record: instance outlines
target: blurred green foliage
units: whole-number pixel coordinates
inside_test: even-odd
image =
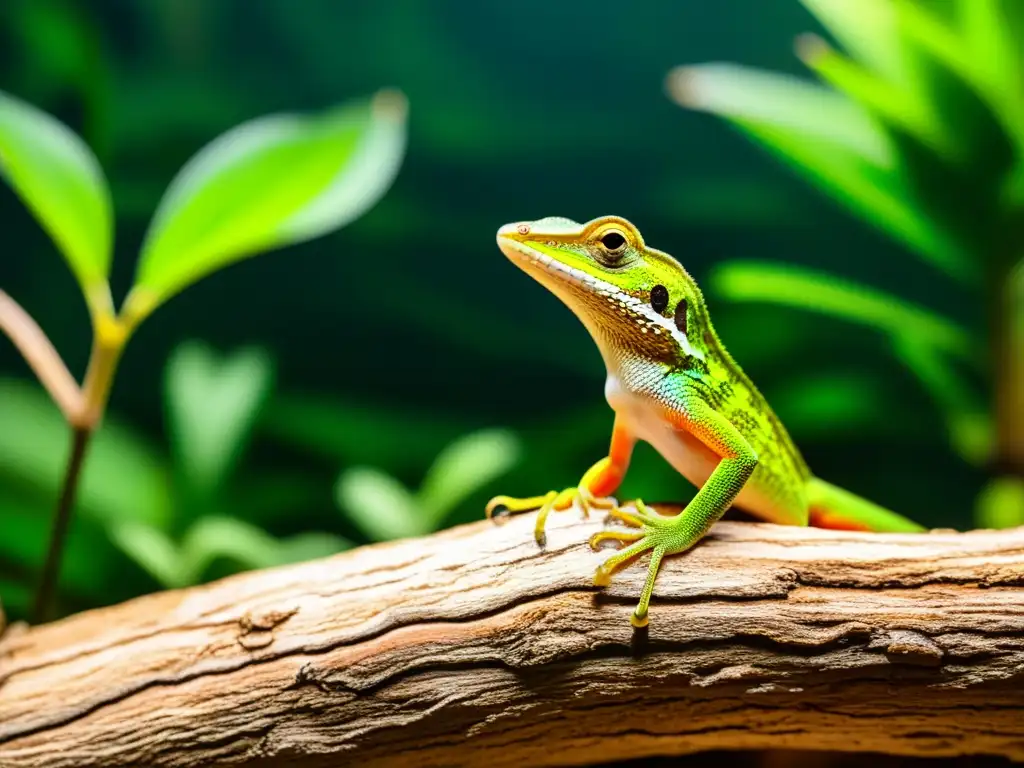
[[[860,217],[895,239],[957,284],[971,311],[968,325],[900,297],[835,276],[766,262],[730,261],[716,268],[709,283],[713,291],[732,300],[786,304],[864,324],[885,334],[896,357],[915,375],[944,418],[951,447],[964,460],[990,471],[993,479],[974,507],[979,525],[1002,526],[1024,524],[1024,335],[1018,329],[1023,297],[1013,287],[1024,265],[1024,4],[1010,0],[801,0],[847,52],[838,52],[817,35],[799,37],[796,51],[825,84],[736,65],[718,63],[677,68],[669,78],[670,93],[682,105],[719,114]]]
[[[121,309],[116,309],[109,282],[113,223],[111,198],[100,164],[81,138],[59,120],[24,101],[0,91],[0,173],[35,216],[61,252],[80,285],[91,316],[93,344],[84,381],[79,385],[42,329],[6,292],[0,293],[0,325],[54,400],[73,435],[58,493],[49,546],[40,567],[40,583],[33,611],[37,622],[49,618],[75,502],[88,460],[88,446],[102,420],[125,344],[144,318],[181,289],[243,257],[328,234],[353,221],[376,203],[392,183],[404,156],[407,106],[401,92],[381,91],[371,100],[350,103],[321,115],[274,114],[244,123],[211,142],[179,172],[162,199],[142,247],[135,278]],[[180,348],[168,369],[167,406],[183,505],[199,515],[216,500],[217,487],[225,480],[270,385],[268,364],[260,354],[243,352],[221,363],[199,345]],[[167,588],[195,583],[213,560],[226,555],[247,566],[268,566],[295,556],[337,551],[340,539],[321,534],[279,542],[248,522],[214,515],[198,517],[177,545],[161,526],[126,518],[105,521],[109,538]],[[11,449],[11,467],[23,465],[23,446]]]
[[[978,394],[993,386],[985,360],[977,252],[907,188],[914,168],[972,168],[954,150],[978,146],[972,114],[955,105],[941,135],[893,140],[891,127],[841,87],[813,90],[824,106],[808,110],[804,80],[780,83],[765,72],[720,70],[737,81],[726,108],[754,109],[783,158],[818,183],[805,187],[713,120],[675,108],[658,87],[683,50],[688,61],[742,59],[793,75],[783,41],[812,26],[888,73],[886,40],[867,11],[844,23],[842,0],[806,4],[825,24],[792,0],[722,0],[718,3],[555,4],[526,0],[513,6],[467,2],[271,2],[6,0],[0,7],[0,88],[60,120],[83,138],[110,179],[110,193],[96,188],[88,159],[70,184],[36,206],[41,229],[0,184],[0,284],[38,320],[75,373],[85,369],[90,330],[73,280],[56,267],[46,221],[72,227],[61,242],[78,279],[91,286],[98,276],[140,316],[190,282],[206,275],[139,327],[119,364],[109,409],[90,449],[60,581],[62,613],[151,591],[478,518],[489,495],[532,494],[569,485],[606,449],[612,418],[602,396],[602,366],[586,333],[555,299],[510,267],[493,246],[494,230],[507,221],[551,215],[585,218],[616,212],[636,222],[649,242],[676,255],[707,289],[718,329],[734,355],[759,384],[821,475],[931,525],[967,526],[978,497],[1004,510],[1013,491],[985,486],[991,474],[979,459],[991,443],[990,411]],[[0,343],[0,597],[11,616],[22,617],[40,566],[67,445],[66,424],[13,351]],[[336,233],[320,232],[316,205],[298,216],[293,192],[302,187],[329,201],[331,153],[320,152],[324,130],[346,135],[359,122],[322,106],[392,85],[409,97],[408,153],[386,193],[371,209],[343,199],[356,216]],[[644,445],[639,447],[621,495],[656,500],[686,498],[693,490]],[[245,168],[205,158],[232,134],[252,151]],[[293,114],[274,141],[260,141],[267,115]],[[105,246],[101,229],[104,193],[117,215]],[[923,185],[946,193],[964,183],[960,176]],[[803,311],[828,299],[827,314],[810,324]],[[1007,69],[990,57],[980,64],[991,78]],[[227,267],[253,253],[273,248],[276,255]],[[92,200],[65,218],[69,197]],[[872,228],[830,204],[836,196]],[[904,155],[915,140],[932,154]],[[265,182],[285,170],[288,184]]]

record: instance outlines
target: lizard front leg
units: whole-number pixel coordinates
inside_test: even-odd
[[[614,499],[609,498],[619,487],[628,469],[636,439],[628,430],[622,420],[616,417],[612,433],[608,455],[597,462],[587,470],[577,486],[558,491],[551,491],[541,496],[518,498],[506,496],[496,496],[487,504],[486,514],[489,519],[500,509],[511,513],[522,512],[539,508],[535,529],[535,539],[542,547],[546,540],[545,527],[547,518],[552,510],[563,510],[577,503],[581,506],[585,518],[591,508],[614,509],[616,504]]]
[[[645,551],[651,550],[647,578],[631,620],[633,626],[642,627],[648,623],[648,609],[655,582],[663,557],[684,551],[696,544],[731,505],[757,466],[757,455],[746,440],[730,422],[699,397],[684,391],[664,414],[666,420],[674,429],[686,431],[695,436],[721,458],[714,471],[683,511],[671,518],[648,512],[642,501],[636,500],[637,515],[616,508],[612,514],[638,527],[640,531],[601,531],[590,538],[590,545],[596,549],[601,541],[611,539],[631,544],[607,559],[595,572],[594,583],[599,586],[607,586],[615,568]]]

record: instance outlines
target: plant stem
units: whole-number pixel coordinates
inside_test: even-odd
[[[72,446],[54,518],[49,545],[34,606],[34,622],[39,623],[48,620],[59,575],[61,560],[77,489],[88,445],[101,420],[110,392],[115,372],[127,335],[117,320],[100,314],[95,320],[94,341],[82,391],[82,407],[69,420],[72,427]]]
[[[69,525],[79,479],[88,445],[93,432],[91,428],[76,426],[72,430],[72,446],[58,503],[55,511],[49,544],[35,601],[33,613],[33,623],[41,623],[49,619],[53,598],[59,575],[63,549]]]
[[[0,289],[0,330],[7,334],[58,406],[67,420],[71,421],[83,408],[83,395],[74,378],[68,370],[62,359],[45,334],[31,316],[12,298]]]

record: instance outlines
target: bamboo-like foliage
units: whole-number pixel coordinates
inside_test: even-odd
[[[826,274],[759,262],[731,262],[720,266],[710,280],[711,290],[732,300],[780,303],[838,316],[879,329],[889,337],[894,352],[921,382],[946,420],[951,446],[964,460],[988,469],[993,480],[978,497],[977,523],[998,526],[1024,523],[1024,3],[1008,0],[799,0],[819,21],[840,48],[811,33],[798,38],[795,51],[819,81],[767,72],[728,62],[681,66],[668,76],[668,93],[679,105],[720,115],[855,215],[887,235],[959,285],[977,320],[968,327],[906,300]],[[988,393],[973,383],[987,380]]]

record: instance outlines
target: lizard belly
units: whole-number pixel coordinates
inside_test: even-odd
[[[636,438],[649,444],[681,475],[699,489],[703,486],[720,462],[722,458],[691,433],[673,427],[662,418],[659,405],[649,397],[625,390],[614,377],[609,377],[606,387],[606,398],[618,417]],[[778,501],[769,494],[761,492],[756,474],[750,478],[734,502],[734,506],[768,521],[792,525],[794,515],[780,507]]]

